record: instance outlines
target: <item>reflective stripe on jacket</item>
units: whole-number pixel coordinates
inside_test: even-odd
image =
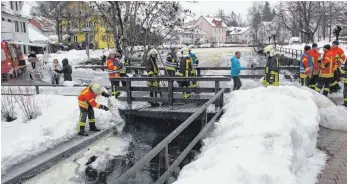
[[[322,63],[320,66],[321,69],[320,74],[319,76],[323,78],[331,78],[335,75],[334,74],[335,65],[333,52],[329,51],[328,51],[324,53]]]
[[[91,105],[92,107],[99,108],[100,106],[101,105],[97,103],[95,99],[96,99],[97,95],[91,91],[91,90],[89,85],[88,87],[84,88],[80,93],[78,97],[79,108],[80,107],[84,109],[89,109],[87,108]]]
[[[113,59],[109,58],[107,61],[107,65],[109,76],[109,78],[116,78],[120,77],[120,64],[118,59]]]
[[[165,64],[166,71],[167,70],[176,71],[178,67],[178,63],[177,56],[174,52],[169,52],[171,53],[168,53],[167,57],[164,64]]]
[[[312,57],[306,52],[301,56],[300,63],[300,73],[306,73],[308,71],[312,71],[313,65]]]
[[[346,58],[345,57],[344,51],[340,48],[339,47],[335,48],[332,48],[331,51],[332,53],[333,51],[335,63],[335,69],[337,68],[341,68],[342,64],[343,63],[344,63]]]

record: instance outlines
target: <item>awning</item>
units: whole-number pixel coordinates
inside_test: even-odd
[[[35,43],[24,42],[12,41],[8,41],[8,43],[16,44],[21,45],[25,45],[37,47],[45,47],[49,44]]]

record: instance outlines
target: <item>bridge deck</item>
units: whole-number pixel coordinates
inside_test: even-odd
[[[160,106],[156,107],[146,107],[138,109],[120,109],[120,113],[128,117],[129,116],[136,116],[146,118],[170,119],[183,120],[184,120],[188,118],[188,117],[198,110],[201,106],[201,105],[194,103],[190,103],[186,104],[174,104],[173,106],[165,105]],[[211,109],[207,113],[208,116],[212,116],[216,113],[214,109],[212,104]],[[203,118],[202,117],[202,116],[198,118],[199,119]]]

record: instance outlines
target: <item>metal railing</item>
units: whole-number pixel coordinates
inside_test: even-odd
[[[223,93],[225,92],[225,88],[223,88],[215,95],[208,101],[203,105],[194,113],[178,127],[148,153],[142,158],[132,167],[114,181],[111,183],[118,184],[124,183],[132,177],[149,162],[158,154],[165,154],[165,166],[166,172],[160,176],[160,177],[156,182],[156,184],[160,184],[166,182],[170,174],[183,160],[196,144],[202,137],[210,129],[213,124],[222,113],[224,104],[222,98]],[[170,165],[168,157],[168,148],[169,144],[189,126],[195,119],[202,115],[205,126],[204,127],[193,140],[184,150],[172,164]],[[219,109],[212,119],[207,123],[207,107],[219,99],[220,103]]]

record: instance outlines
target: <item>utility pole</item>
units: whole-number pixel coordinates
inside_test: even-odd
[[[330,28],[329,33],[329,42],[331,42],[331,38],[332,26],[332,2],[330,2],[330,17],[329,30]]]

